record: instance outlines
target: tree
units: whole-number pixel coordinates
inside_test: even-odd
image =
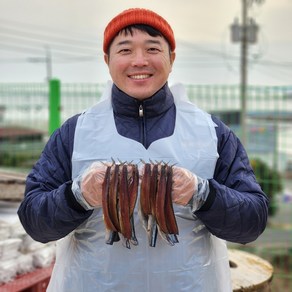
[[[269,207],[269,215],[271,216],[275,215],[278,209],[277,201],[276,199],[276,195],[280,193],[283,189],[283,180],[279,172],[275,170],[270,167],[266,163],[259,159],[256,158],[251,160],[251,164],[255,173],[257,179],[262,189],[269,198],[270,202]]]

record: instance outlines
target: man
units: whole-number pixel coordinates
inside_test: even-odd
[[[40,158],[27,178],[25,197],[18,212],[21,221],[27,232],[36,240],[43,242],[58,240],[56,262],[48,291],[225,291],[231,291],[228,256],[225,241],[245,243],[255,240],[266,227],[268,200],[257,183],[244,148],[234,133],[219,120],[206,113],[187,101],[184,90],[179,86],[169,88],[167,82],[175,57],[175,40],[173,32],[166,20],[152,11],[137,8],[124,11],[115,17],[107,26],[104,33],[104,55],[113,83],[108,84],[101,102],[80,115],[74,116],[52,135]],[[139,219],[137,205],[134,214],[134,218],[138,245],[127,249],[121,240],[111,245],[105,244],[105,230],[102,205],[102,189],[107,162],[116,161],[138,163],[143,174],[144,168],[142,161],[161,161],[174,165],[172,201],[179,230],[178,242],[172,247],[159,237],[154,248],[149,246],[146,233]]]

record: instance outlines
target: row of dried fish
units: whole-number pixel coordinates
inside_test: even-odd
[[[172,186],[173,174],[172,167],[165,164],[152,164],[146,163],[145,165],[141,183],[140,200],[140,216],[142,219],[143,225],[147,231],[149,240],[149,245],[155,247],[158,231],[161,236],[164,239],[171,245],[173,245],[178,242],[177,236],[179,232],[173,208],[172,199]]]
[[[106,243],[109,244],[120,240],[119,233],[123,235],[126,247],[130,248],[130,242],[136,246],[138,243],[135,232],[133,215],[138,193],[139,181],[139,174],[137,165],[133,164],[129,165],[124,163],[122,164],[112,164],[111,166],[107,166],[102,192],[102,202],[104,221],[108,233],[108,237]]]
[[[114,163],[107,166],[105,177],[103,185],[102,202],[104,217],[104,221],[107,232],[107,237],[106,244],[112,244],[120,239],[121,234],[125,245],[129,249],[131,244],[138,245],[138,241],[136,237],[133,215],[138,195],[139,185],[139,173],[137,164],[122,163],[118,164]],[[154,247],[156,245],[157,235],[158,234],[171,245],[173,245],[178,242],[178,228],[173,208],[172,199],[172,184],[173,176],[172,167],[164,163],[145,163],[143,172],[141,176],[139,210],[139,214],[143,225],[147,232],[150,246]]]

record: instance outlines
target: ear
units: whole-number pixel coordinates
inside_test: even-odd
[[[176,56],[176,53],[175,52],[171,52],[170,55],[170,66],[171,64],[170,69],[170,73],[172,71],[172,67]]]
[[[170,59],[171,67],[173,65],[176,55],[176,53],[175,52],[171,52],[170,55]]]
[[[104,60],[107,65],[109,65],[109,55],[108,54],[104,54]]]

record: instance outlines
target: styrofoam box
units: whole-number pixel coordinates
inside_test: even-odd
[[[18,251],[22,240],[18,238],[12,238],[8,239],[2,240],[0,242],[0,259],[2,260],[6,260],[11,259],[17,257],[19,253]]]
[[[11,260],[0,261],[0,284],[9,282],[10,281],[16,276],[17,272],[17,268],[18,262],[13,259],[9,259]]]

